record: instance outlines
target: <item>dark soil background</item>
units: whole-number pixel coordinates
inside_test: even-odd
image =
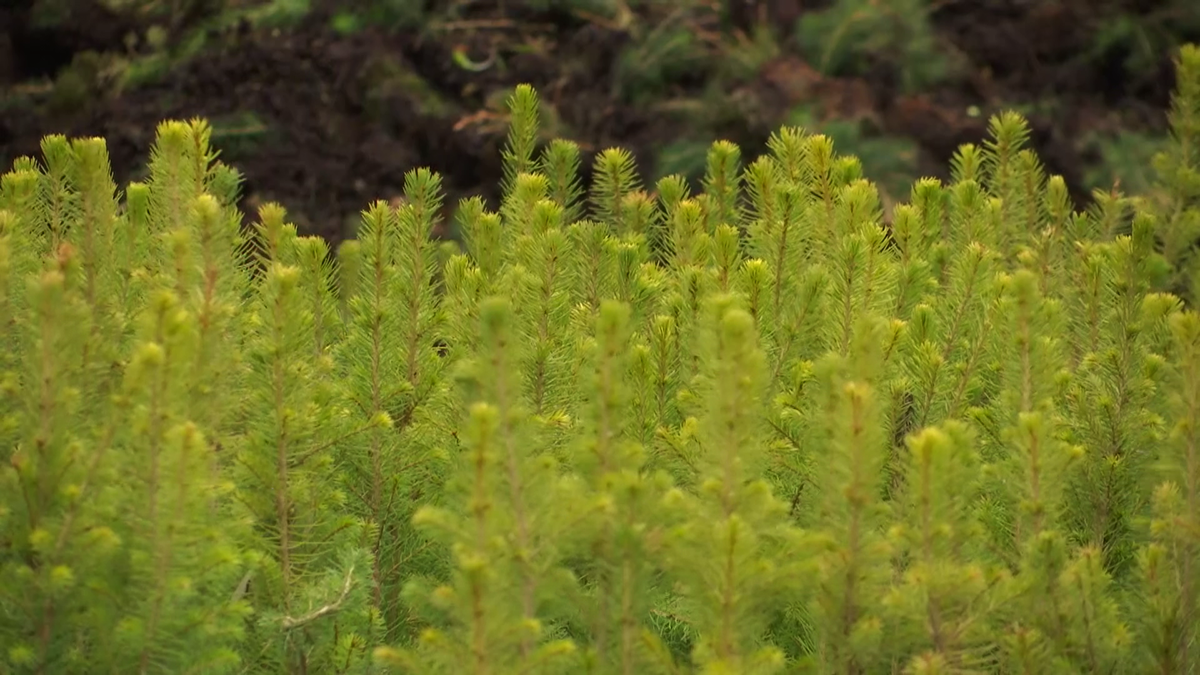
[[[1108,167],[1094,139],[1128,134],[1162,135],[1173,81],[1172,57],[1179,42],[1200,40],[1200,1],[1150,2],[1090,0],[945,0],[929,3],[933,41],[959,65],[956,76],[914,92],[902,86],[905,64],[885,53],[873,53],[850,74],[824,74],[808,59],[795,27],[806,13],[827,9],[832,3],[795,0],[738,0],[693,3],[687,12],[636,8],[620,22],[575,9],[528,9],[534,2],[454,2],[452,17],[431,2],[399,0],[385,21],[366,4],[319,0],[285,26],[247,19],[215,21],[219,0],[192,2],[170,17],[115,11],[93,0],[56,0],[65,9],[51,23],[35,16],[33,0],[4,0],[0,9],[0,165],[7,167],[16,156],[37,153],[39,139],[47,133],[105,136],[119,184],[139,176],[158,121],[203,115],[214,123],[214,143],[245,175],[243,206],[250,211],[265,199],[283,202],[302,231],[339,240],[368,201],[399,195],[405,171],[422,164],[442,173],[450,200],[477,193],[494,200],[501,175],[499,152],[506,131],[502,99],[515,83],[531,82],[545,100],[547,133],[574,139],[589,153],[616,144],[633,150],[649,180],[665,169],[664,150],[725,138],[741,144],[748,159],[760,151],[768,135],[803,105],[810,121],[851,120],[862,137],[897,140],[915,151],[905,164],[913,174],[941,175],[958,144],[983,140],[989,114],[1014,106],[1028,115],[1034,131],[1033,141],[1049,171],[1064,175],[1081,207],[1099,176],[1119,179],[1120,168]],[[700,56],[675,59],[667,69],[646,55],[646,69],[657,68],[648,84],[633,77],[646,46],[682,33]],[[115,87],[120,69],[152,51],[141,38],[161,28],[158,52],[171,55],[153,76]],[[717,73],[753,35],[769,35],[775,48],[745,71]],[[398,11],[423,11],[416,24],[395,19]],[[357,24],[347,27],[347,7],[362,7]],[[894,159],[890,146],[880,146],[881,162]],[[867,13],[887,0],[862,1]]]

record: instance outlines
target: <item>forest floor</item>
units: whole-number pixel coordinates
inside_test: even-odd
[[[1174,4],[1107,0],[982,0],[934,2],[925,24],[875,24],[853,44],[805,44],[804,35],[839,35],[888,0],[841,0],[843,21],[830,31],[809,23],[809,34],[794,28],[807,12],[828,11],[831,4],[783,0],[683,0],[602,16],[581,9],[533,11],[520,2],[453,2],[453,9],[427,10],[417,21],[347,11],[352,2],[317,0],[286,22],[257,13],[219,21],[200,10],[167,22],[115,13],[90,0],[66,0],[74,8],[48,25],[31,19],[31,0],[16,0],[16,8],[0,11],[0,83],[0,168],[36,150],[44,133],[106,136],[118,183],[139,177],[158,121],[203,116],[214,124],[214,143],[245,176],[244,208],[272,199],[283,203],[302,231],[340,240],[369,201],[399,195],[406,170],[423,165],[442,173],[450,200],[477,193],[494,200],[501,175],[500,150],[506,129],[503,99],[516,83],[531,82],[543,97],[546,134],[571,138],[589,153],[617,144],[633,151],[648,182],[669,171],[699,176],[709,142],[721,137],[741,144],[747,160],[761,152],[768,136],[784,122],[831,134],[842,151],[858,154],[891,199],[904,199],[907,182],[920,175],[942,175],[958,144],[985,140],[988,116],[1007,107],[1030,118],[1033,144],[1050,172],[1064,175],[1080,206],[1093,188],[1121,183],[1133,190],[1146,179],[1146,161],[1163,132],[1173,77],[1172,58],[1178,42],[1200,40],[1200,4],[1185,0]],[[933,58],[943,65],[937,76],[915,81],[910,75]],[[888,26],[907,33],[877,39]],[[910,50],[921,40],[928,52]]]

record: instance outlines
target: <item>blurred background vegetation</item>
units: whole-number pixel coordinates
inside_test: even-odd
[[[1065,176],[1080,207],[1094,189],[1145,190],[1150,157],[1162,143],[1175,48],[1200,38],[1200,1],[1174,0],[587,0],[7,0],[0,22],[0,163],[33,152],[45,132],[107,136],[119,180],[135,178],[158,119],[202,115],[214,122],[216,144],[246,175],[245,206],[269,199],[283,201],[304,229],[338,239],[369,200],[398,194],[404,170],[420,164],[444,173],[453,196],[479,193],[493,199],[500,174],[497,147],[506,125],[502,101],[518,82],[532,82],[543,95],[547,135],[572,138],[589,154],[615,144],[631,149],[649,180],[672,172],[699,179],[710,142],[721,137],[737,142],[751,161],[780,123],[830,134],[841,151],[857,154],[889,199],[904,199],[914,177],[943,174],[957,144],[981,139],[988,115],[1011,107],[1030,117],[1037,149],[1050,170]]]

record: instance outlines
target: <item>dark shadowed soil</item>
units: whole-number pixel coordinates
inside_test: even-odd
[[[666,80],[652,103],[616,96],[617,60],[631,38],[621,27],[562,12],[508,13],[476,3],[468,15],[434,30],[390,32],[371,28],[343,37],[329,27],[335,2],[314,2],[318,9],[287,32],[238,26],[209,35],[204,54],[171,69],[159,80],[117,94],[90,83],[84,98],[62,100],[46,82],[84,52],[121,52],[126,34],[141,27],[89,3],[52,30],[30,27],[24,0],[13,0],[14,8],[0,10],[0,167],[20,155],[34,154],[44,133],[106,136],[118,183],[138,176],[157,123],[165,118],[206,117],[214,123],[214,142],[245,175],[244,207],[274,199],[283,203],[302,230],[337,240],[368,201],[399,195],[405,171],[422,164],[442,173],[450,200],[475,193],[494,199],[501,172],[499,150],[506,127],[500,98],[515,83],[533,83],[554,115],[546,121],[551,133],[572,138],[590,153],[617,144],[635,151],[646,177],[657,178],[655,159],[663,147],[684,137],[729,138],[753,156],[796,104],[814,105],[820,117],[858,119],[873,133],[910,139],[919,149],[918,172],[939,176],[957,145],[983,139],[988,113],[1014,104],[1029,112],[1035,144],[1050,172],[1063,174],[1081,205],[1087,198],[1085,171],[1098,160],[1080,141],[1089,134],[1117,130],[1162,133],[1173,76],[1169,50],[1133,75],[1121,46],[1094,52],[1095,30],[1088,20],[1099,0],[978,0],[941,2],[933,17],[939,39],[969,66],[963,78],[918,95],[900,95],[895,65],[882,59],[865,76],[827,79],[800,58],[787,29],[803,12],[821,4],[796,0],[737,0],[729,20],[748,29],[761,19],[780,30],[782,51],[725,92],[737,114],[707,115],[702,122],[682,118],[671,102],[698,99],[712,83],[706,71],[676,73]],[[500,63],[477,72],[456,63],[456,49],[473,61]],[[1132,14],[1155,11],[1152,2],[1113,2]]]

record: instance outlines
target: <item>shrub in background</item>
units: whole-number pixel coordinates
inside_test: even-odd
[[[926,0],[838,0],[828,8],[807,13],[797,22],[796,35],[802,53],[822,72],[832,75],[863,75],[877,61],[893,65],[897,80],[903,90],[911,93],[924,90],[945,80],[954,74],[953,55],[940,44],[930,19],[931,3]]]
[[[787,126],[772,136],[769,153],[744,167],[733,143],[712,145],[700,195],[675,175],[645,187],[623,149],[600,152],[588,187],[579,182],[580,149],[568,140],[539,144],[536,94],[524,85],[513,93],[502,202],[494,212],[479,198],[460,204],[465,250],[449,254],[430,237],[442,202],[440,178],[423,168],[409,172],[403,202],[371,204],[356,237],[331,253],[320,239],[298,236],[279,206],[265,205],[249,230],[234,207],[238,175],[216,159],[204,121],[161,124],[145,183],[130,183],[119,200],[102,139],[46,138],[41,162],[23,157],[0,182],[0,448],[0,660],[13,673],[368,673],[559,673],[1193,672],[1196,668],[1200,479],[1200,316],[1160,288],[1173,269],[1155,247],[1184,211],[1106,194],[1086,213],[1072,212],[1063,179],[1044,174],[1017,114],[995,117],[988,141],[959,149],[949,184],[922,179],[883,227],[879,197],[856,158],[836,154],[829,138]],[[1183,51],[1174,147],[1159,165],[1190,176],[1186,110],[1197,105],[1200,49]]]

